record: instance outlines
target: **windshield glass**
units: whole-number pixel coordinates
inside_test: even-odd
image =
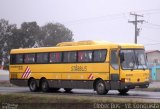
[[[121,50],[120,53],[121,63],[122,69],[146,69],[147,67],[146,62],[146,58],[144,50]]]

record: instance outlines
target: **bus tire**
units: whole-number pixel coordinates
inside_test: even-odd
[[[35,79],[31,79],[30,81],[29,79],[29,88],[31,92],[36,92],[38,89],[38,87]]]
[[[41,84],[41,88],[42,92],[49,92],[50,88],[47,80],[46,79],[42,79],[40,86]]]
[[[130,89],[120,89],[118,90],[121,95],[122,95],[126,94],[129,90]]]
[[[72,88],[64,88],[65,92],[71,92]]]
[[[96,83],[96,90],[97,94],[102,95],[107,94],[108,93],[108,89],[107,91],[105,84],[103,80],[98,80]]]

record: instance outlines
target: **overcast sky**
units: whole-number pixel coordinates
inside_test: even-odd
[[[41,26],[49,22],[58,22],[63,24],[73,32],[75,41],[86,40],[103,40],[112,42],[129,43],[134,43],[134,25],[128,22],[128,20],[134,20],[134,16],[130,16],[130,12],[134,12],[138,14],[141,14],[145,17],[138,17],[139,20],[145,20],[144,24],[139,24],[138,27],[142,29],[138,38],[138,43],[144,44],[147,50],[153,50],[157,49],[160,50],[160,0],[0,0],[0,19],[3,18],[10,21],[10,23],[15,24],[19,27],[22,22],[28,22],[35,21]]]

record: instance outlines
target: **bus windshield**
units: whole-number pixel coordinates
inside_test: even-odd
[[[145,53],[144,50],[141,49],[141,50],[134,49],[130,50],[126,49],[128,50],[120,50],[120,55],[121,65],[122,69],[127,69],[125,70],[129,69],[133,70],[140,69],[145,69],[147,68],[146,59]]]

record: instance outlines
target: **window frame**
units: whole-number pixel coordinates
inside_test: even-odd
[[[49,54],[48,59],[49,59],[48,62],[50,64],[54,64],[63,63],[63,52],[59,51],[61,52],[49,52],[48,56]],[[50,55],[52,53],[61,53],[61,58],[60,56],[61,61],[59,62],[50,62],[50,58],[51,60]]]
[[[63,51],[62,54],[62,62],[60,63],[78,63],[77,58],[77,54],[78,56],[77,51]],[[75,52],[76,54],[76,61],[74,62],[64,62],[64,53],[68,53],[66,52]]]
[[[39,53],[35,53],[35,59],[36,57],[35,61],[35,64],[48,64],[49,62],[49,52],[38,52]],[[47,55],[47,62],[39,62],[37,61],[38,57],[37,55],[40,54],[45,54],[46,53]]]
[[[24,53],[24,57],[23,60],[24,64],[36,64],[37,60],[36,62],[36,56],[37,58],[36,54],[38,53]],[[35,59],[34,62],[30,63],[26,63],[25,60],[25,55],[27,55],[28,54],[34,54],[35,55],[34,58]]]
[[[98,50],[94,50],[93,53],[93,62],[100,63],[101,63],[105,62],[108,55],[108,50],[106,49],[96,49]],[[95,51],[101,51],[104,50],[106,52],[105,57],[103,61],[94,61],[95,55],[95,53],[94,55]]]
[[[108,55],[108,49],[88,49],[86,50],[77,50],[71,51],[73,50],[69,51],[57,51],[43,52],[39,52],[27,53],[23,53],[11,54],[10,65],[11,63],[11,65],[18,64],[65,64],[69,63],[67,64],[75,63],[79,64],[80,63],[104,63],[105,62]],[[78,61],[78,53],[80,52],[84,52],[82,51],[86,52],[84,51],[91,51],[92,53],[92,60],[90,61],[85,62],[85,61],[82,62]],[[75,52],[76,54],[76,61],[74,62],[64,62],[64,53],[67,52]],[[100,50],[105,50],[106,52],[105,57],[103,61],[94,61],[94,55],[95,51],[102,51]],[[48,53],[48,61],[43,63],[41,63],[37,62],[37,54],[39,54],[40,53]],[[61,61],[59,62],[50,62],[50,54],[52,53],[61,53]],[[13,56],[15,55],[19,55],[19,54],[23,55],[23,63],[15,63],[11,62],[13,60]],[[32,63],[26,63],[25,60],[25,56],[28,54],[34,54],[35,56],[34,57],[35,61]]]
[[[10,65],[19,64],[24,64],[24,54],[19,53],[17,54],[11,54],[10,61]],[[22,63],[17,63],[16,61],[17,55],[22,55],[22,60],[23,58]],[[13,61],[13,57],[15,61],[14,63]]]

